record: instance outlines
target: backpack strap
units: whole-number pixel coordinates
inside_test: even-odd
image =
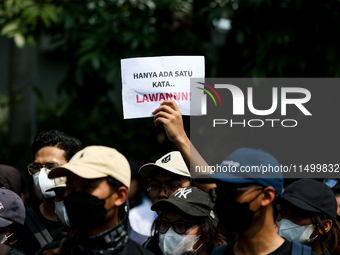
[[[53,239],[50,234],[41,221],[32,208],[27,208],[26,211],[26,223],[29,228],[35,237],[38,241],[41,247],[42,247],[48,243],[52,242]]]
[[[311,255],[312,251],[311,247],[304,245],[301,244],[295,241],[292,241],[292,249],[291,254],[294,255]]]

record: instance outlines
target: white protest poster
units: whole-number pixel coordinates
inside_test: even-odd
[[[190,109],[191,93],[203,94],[202,90],[190,91],[190,78],[204,78],[205,72],[204,56],[166,56],[162,57],[150,57],[122,59],[121,64],[123,108],[124,119],[148,117],[152,117],[152,111],[159,107],[161,102],[165,100],[175,100],[183,116],[184,115],[201,115],[201,110],[199,106],[197,109]]]

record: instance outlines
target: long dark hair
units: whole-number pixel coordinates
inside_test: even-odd
[[[327,249],[331,254],[340,254],[340,249],[339,245],[340,237],[340,229],[338,223],[333,221],[333,224],[331,228],[327,233],[325,230],[325,228],[322,222],[327,219],[329,219],[330,218],[325,215],[317,215],[312,218],[315,227],[321,229],[322,234],[320,234],[320,247],[322,252],[325,253]]]
[[[227,243],[227,241],[224,235],[222,235],[221,231],[210,221],[208,217],[204,217],[201,222],[200,226],[199,227],[199,232],[201,235],[201,240],[205,240],[207,237],[209,240],[206,244],[206,250],[209,255],[216,247],[223,245]]]

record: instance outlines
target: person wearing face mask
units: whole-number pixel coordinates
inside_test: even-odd
[[[59,233],[60,237],[61,238],[56,238],[59,237],[58,234],[55,239],[59,239],[58,240],[47,244],[39,250],[36,254],[36,255],[40,255],[44,254],[45,251],[49,251],[58,248],[63,238],[73,236],[77,231],[77,229],[71,226],[69,218],[66,209],[64,201],[64,196],[66,185],[66,177],[58,177],[54,179],[56,184],[57,185],[53,187],[46,190],[46,192],[49,192],[54,191],[56,195],[55,196],[55,213],[63,224],[67,226],[67,233],[63,232]]]
[[[55,180],[49,179],[47,175],[50,171],[50,169],[56,166],[66,164],[76,152],[82,148],[81,142],[77,139],[57,130],[41,131],[35,138],[31,146],[31,150],[33,158],[33,162],[28,165],[28,172],[32,177],[34,186],[44,201],[37,207],[34,206],[26,208],[26,219],[25,223],[26,231],[31,234],[26,238],[25,253],[29,254],[34,254],[45,245],[60,238],[59,233],[63,232],[67,232],[67,226],[64,225],[55,212],[55,191],[46,191],[50,188],[56,186]]]
[[[287,186],[283,192],[280,213],[277,220],[278,233],[287,240],[294,241],[310,246],[315,253],[324,255],[329,254],[339,254],[337,250],[339,243],[340,234],[338,225],[336,224],[337,210],[337,203],[333,191],[323,183],[319,181],[311,179],[300,179]]]
[[[145,203],[132,209],[129,214],[129,218],[132,230],[141,236],[137,239],[133,234],[131,238],[142,245],[151,235],[151,227],[154,220],[157,216],[157,213],[151,210],[151,205],[158,201],[167,199],[171,194],[175,193],[179,189],[190,185],[190,173],[179,151],[173,151],[164,155],[153,163],[148,163],[140,167],[139,171],[139,175],[145,178],[148,182],[148,193],[150,197]]]
[[[71,227],[71,230],[72,230],[68,216],[66,210],[64,202],[64,196],[66,185],[66,177],[59,177],[54,179],[55,183],[55,186],[50,188],[45,191],[48,192],[55,192],[54,203],[55,201],[55,209],[54,213],[57,215],[59,220],[65,225],[69,227],[69,231]],[[74,231],[70,231],[72,236],[74,233]]]
[[[69,220],[71,226],[78,229],[75,235],[62,241],[58,249],[58,254],[115,254],[119,255],[128,254],[152,254],[129,238],[127,216],[122,215],[126,212],[126,201],[131,179],[131,173],[130,166],[126,158],[115,149],[103,146],[88,146],[74,155],[68,164],[53,168],[49,174],[49,178],[54,178],[67,176],[66,189],[64,196],[64,202]]]
[[[9,255],[15,255],[26,254],[22,251],[23,249],[23,242],[26,237],[24,229],[25,213],[25,208],[23,203],[21,199],[17,194],[12,191],[5,188],[1,188],[0,191],[0,255],[8,254]]]
[[[275,225],[274,217],[276,200],[281,196],[283,187],[283,177],[281,172],[269,171],[264,174],[259,171],[246,171],[246,169],[258,169],[262,166],[270,166],[274,169],[278,169],[280,166],[277,160],[270,154],[259,149],[245,148],[240,148],[231,153],[220,165],[221,169],[233,168],[233,171],[217,172],[200,178],[196,178],[195,182],[208,182],[217,184],[217,188],[210,191],[212,199],[216,202],[215,206],[215,210],[225,231],[229,234],[234,232],[236,235],[236,240],[228,240],[228,244],[216,248],[212,253],[214,255],[231,254],[229,255],[250,254],[255,255],[260,254],[281,255],[292,254],[296,255],[301,254],[313,254],[310,248],[295,242],[291,242],[281,237],[277,232]]]
[[[211,200],[208,194],[195,187],[190,186],[182,189],[173,194],[166,200],[161,200],[155,203],[150,209],[161,212],[159,216],[153,223],[153,235],[143,246],[156,254],[163,255],[173,255],[196,254],[203,255],[210,254],[213,249],[218,246],[226,243],[226,240],[217,227],[218,222],[218,218],[214,210],[214,204]]]

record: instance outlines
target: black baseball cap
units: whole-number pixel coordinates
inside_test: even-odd
[[[206,193],[195,187],[190,186],[181,189],[175,193],[170,196],[167,200],[163,200],[157,201],[153,206],[152,204],[151,210],[156,211],[169,211],[175,207],[181,211],[185,214],[192,216],[203,217],[208,217],[216,227],[218,222],[218,218],[214,210],[214,206],[215,204],[211,201],[210,196]]]
[[[288,202],[298,208],[313,213],[324,214],[330,217],[334,221],[336,220],[337,212],[337,202],[334,194],[332,190],[325,184],[319,181],[312,179],[301,179],[294,182],[287,186],[284,191],[282,196],[282,200]]]

